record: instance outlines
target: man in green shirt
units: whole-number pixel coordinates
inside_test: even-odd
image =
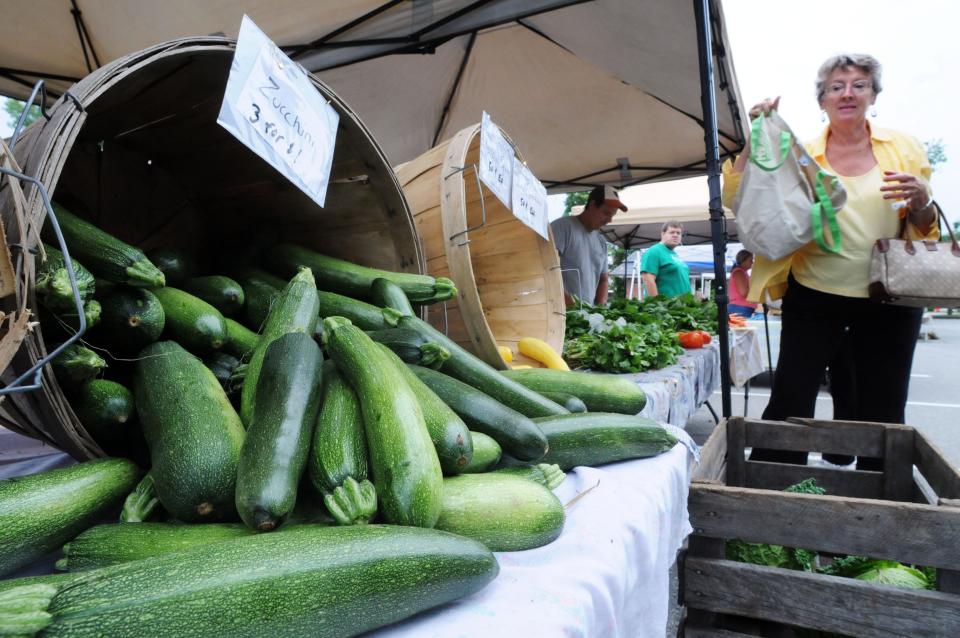
[[[641,263],[641,276],[648,296],[663,295],[667,297],[673,297],[692,292],[689,277],[689,266],[675,253],[675,249],[681,242],[683,230],[680,222],[672,220],[664,223],[661,229],[661,241],[643,253]]]

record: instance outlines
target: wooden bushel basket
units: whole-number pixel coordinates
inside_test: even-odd
[[[559,353],[562,349],[565,326],[565,311],[559,259],[553,239],[546,241],[516,218],[488,188],[483,188],[484,223],[475,165],[479,162],[480,123],[460,131],[452,138],[411,161],[397,167],[396,172],[411,208],[425,253],[428,274],[452,278],[459,291],[459,300],[428,307],[428,319],[438,330],[445,330],[452,339],[495,367],[504,369],[508,367],[497,350],[497,344],[509,347],[514,353],[514,362],[537,366],[542,365],[518,354],[517,343],[521,337],[538,337]]]
[[[691,638],[709,636],[804,636],[797,628],[861,637],[892,636],[957,637],[960,628],[960,474],[919,430],[902,425],[799,419],[786,422],[758,421],[736,417],[719,424],[702,450],[700,467],[694,471],[688,505],[693,534],[680,568],[680,597],[687,610],[681,635]],[[808,549],[836,555],[857,555],[937,568],[937,591],[907,589],[829,575],[754,565],[725,559],[725,542],[731,539]],[[745,460],[747,447],[855,455],[884,459],[883,472],[827,468]],[[781,490],[811,476],[827,493],[823,495],[786,493]]]
[[[14,150],[26,174],[37,177],[56,201],[122,239],[147,251],[164,245],[190,249],[211,261],[256,247],[265,249],[279,241],[292,241],[333,256],[389,270],[423,273],[425,264],[410,212],[390,164],[362,122],[335,93],[312,75],[311,81],[341,116],[325,208],[321,208],[216,123],[236,43],[223,38],[203,37],[167,42],[107,64],[70,89],[85,109],[62,97],[51,110],[52,120],[27,129]],[[42,390],[7,396],[0,404],[0,419],[5,426],[47,442],[82,460],[104,454],[79,423],[49,367],[44,370]],[[26,236],[28,250],[36,247],[45,212],[36,188],[26,188],[28,232],[12,231],[8,220],[13,209],[8,188],[0,192],[0,207],[10,236]],[[1,379],[6,384],[47,352],[39,326],[31,332]],[[2,309],[9,314],[25,296],[33,312],[33,257],[25,252],[25,267],[29,275]]]

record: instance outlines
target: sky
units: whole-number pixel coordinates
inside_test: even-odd
[[[877,125],[908,132],[923,141],[943,139],[948,161],[937,169],[932,180],[935,196],[949,218],[960,221],[960,121],[953,112],[960,106],[960,83],[954,70],[960,47],[955,25],[960,24],[960,2],[948,0],[917,0],[907,3],[888,0],[725,0],[723,4],[728,40],[745,109],[767,97],[781,96],[780,113],[802,140],[814,138],[824,127],[814,93],[815,72],[824,59],[839,52],[868,52],[883,64],[883,91],[877,99]],[[550,197],[550,218],[561,214],[563,196]],[[5,112],[0,111],[0,137],[11,133]]]

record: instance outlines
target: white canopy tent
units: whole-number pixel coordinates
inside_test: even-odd
[[[660,241],[660,231],[663,223],[672,220],[681,222],[684,229],[683,244],[688,245],[708,244],[712,242],[712,236],[709,206],[709,191],[706,178],[699,177],[686,179],[642,185],[626,189],[621,192],[621,198],[630,210],[616,214],[611,223],[603,227],[602,231],[608,241],[627,249],[643,248]],[[738,242],[736,222],[729,209],[724,209],[725,240],[731,242]]]
[[[0,95],[24,98],[38,79],[45,79],[48,96],[55,98],[100,64],[166,40],[213,33],[235,38],[244,13],[307,70],[318,73],[361,117],[394,166],[414,158],[486,113],[515,139],[532,172],[553,192],[580,190],[603,183],[625,186],[709,173],[714,230],[720,224],[718,161],[743,148],[742,108],[719,0],[341,0],[333,3],[304,0],[223,0],[201,3],[185,0],[5,0],[0,25]],[[721,311],[720,338],[725,416],[730,410],[725,315]],[[722,240],[715,231],[715,255],[722,261]]]
[[[0,94],[24,99],[37,79],[45,78],[50,96],[56,96],[99,64],[156,43],[183,36],[222,34],[235,38],[244,12],[306,68],[317,73],[360,115],[395,166],[416,157],[465,126],[479,121],[484,110],[513,137],[532,170],[552,191],[579,190],[599,183],[630,184],[706,173],[694,2],[670,0],[345,0],[334,2],[305,2],[301,0],[229,0],[198,3],[191,0],[7,0],[0,23]],[[740,100],[719,2],[711,3],[718,132],[722,156],[739,151],[743,140]]]

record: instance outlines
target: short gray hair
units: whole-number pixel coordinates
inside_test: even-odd
[[[669,220],[664,222],[661,228],[661,234],[665,232],[670,228],[677,228],[683,231],[683,226],[681,222],[677,220]]]
[[[840,54],[828,58],[819,68],[816,81],[816,92],[818,104],[822,103],[825,93],[827,80],[834,70],[852,66],[866,73],[870,77],[875,97],[881,92],[882,88],[881,80],[882,68],[878,60],[869,54]]]

